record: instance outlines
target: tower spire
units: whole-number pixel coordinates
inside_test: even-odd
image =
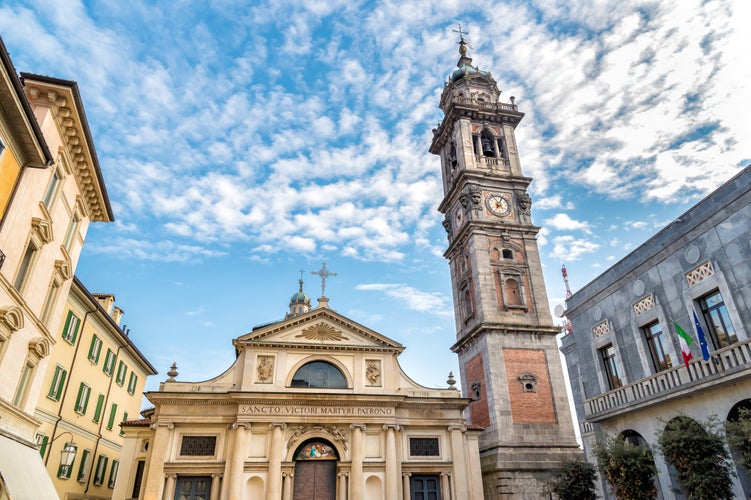
[[[472,60],[471,58],[467,56],[468,43],[464,36],[470,33],[463,31],[461,23],[458,23],[458,29],[451,30],[454,32],[459,34],[459,43],[458,41],[460,58],[456,66],[462,68],[463,65],[467,65],[471,64]]]

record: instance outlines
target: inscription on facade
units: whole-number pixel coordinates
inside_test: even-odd
[[[394,409],[383,407],[348,407],[326,406],[306,406],[284,405],[240,405],[239,410],[239,414],[252,415],[300,415],[305,416],[309,415],[324,416],[389,416],[394,415]]]

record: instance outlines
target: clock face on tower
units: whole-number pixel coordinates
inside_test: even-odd
[[[501,217],[507,215],[511,212],[511,206],[509,201],[507,197],[503,195],[497,194],[487,194],[485,201],[486,206],[491,213],[497,216]]]

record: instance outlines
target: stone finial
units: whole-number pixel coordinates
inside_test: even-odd
[[[175,376],[176,378],[179,374],[177,370],[177,367],[176,362],[173,362],[170,369],[167,373],[169,377],[166,382],[175,382]]]
[[[456,381],[454,377],[453,372],[449,372],[447,383],[449,387],[447,388],[450,390],[457,390],[456,385],[455,387]]]

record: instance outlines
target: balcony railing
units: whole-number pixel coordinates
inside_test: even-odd
[[[458,96],[453,98],[454,103],[471,105],[492,111],[500,110],[518,112],[518,108],[515,104],[496,102],[498,103],[493,103],[479,100],[475,98],[464,97],[462,96]]]
[[[619,413],[627,408],[648,406],[668,396],[699,389],[718,383],[724,379],[731,380],[746,372],[751,375],[751,338],[716,351],[712,353],[710,359],[706,362],[701,359],[692,361],[687,369],[683,364],[658,373],[648,378],[621,387],[585,401],[585,410],[588,421],[593,422]]]
[[[476,162],[478,166],[487,168],[494,171],[497,170],[501,170],[508,171],[510,167],[507,159],[501,158],[491,157],[479,155],[475,155]]]

